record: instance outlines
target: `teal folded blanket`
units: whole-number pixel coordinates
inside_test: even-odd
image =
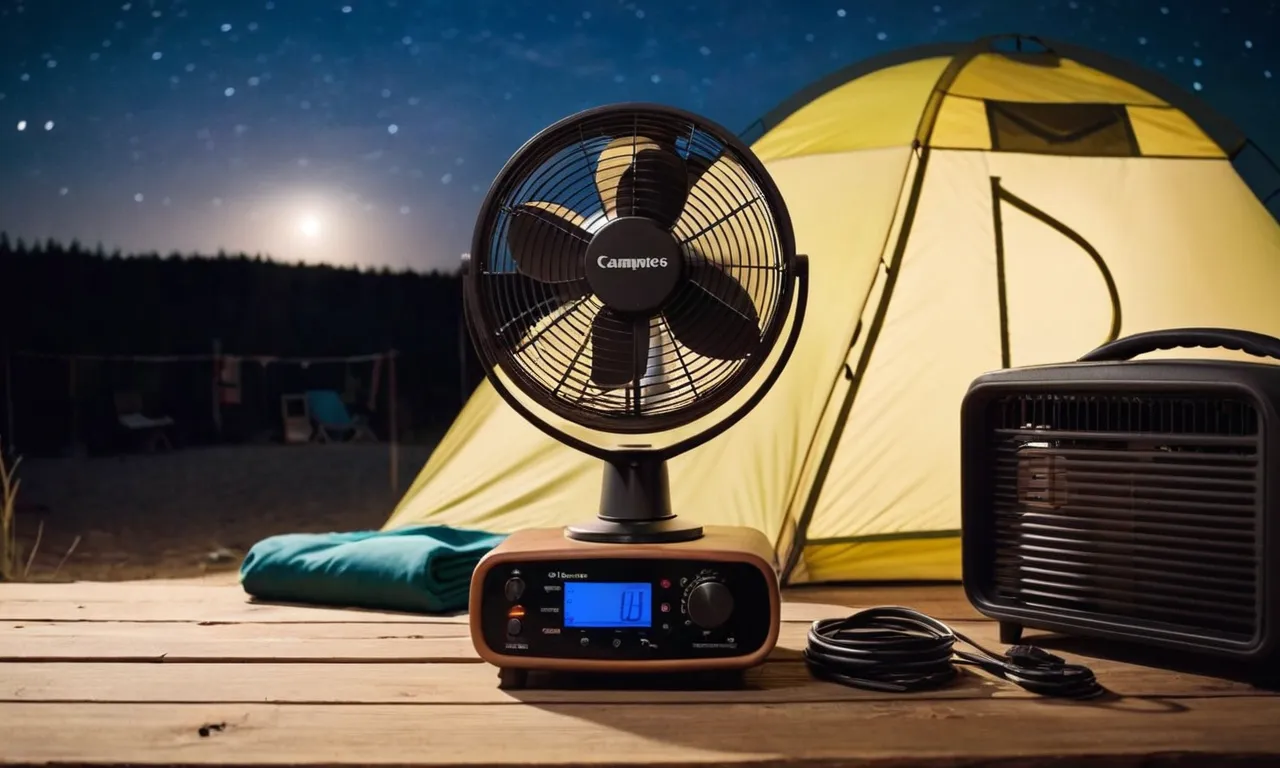
[[[428,613],[453,612],[467,608],[470,578],[479,560],[506,537],[501,534],[437,525],[423,525],[384,531],[284,534],[266,538],[250,548],[240,568],[240,581],[246,593],[264,600]]]

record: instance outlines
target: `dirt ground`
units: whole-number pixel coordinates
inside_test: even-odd
[[[17,469],[21,482],[16,523],[23,560],[35,548],[28,581],[61,580],[214,579],[222,581],[234,575],[246,550],[260,539],[279,533],[362,530],[380,527],[431,453],[432,445],[400,445],[398,489],[392,489],[388,446],[384,444],[309,444],[199,448],[157,454],[94,458],[27,460]]]

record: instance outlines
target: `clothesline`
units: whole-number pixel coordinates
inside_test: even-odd
[[[245,362],[256,362],[262,365],[277,364],[299,364],[303,365],[320,364],[374,362],[398,355],[397,349],[391,351],[348,356],[328,356],[300,357],[222,353],[218,354],[208,353],[180,355],[93,355],[42,353],[19,351],[14,353],[15,356],[38,359],[51,359],[68,361],[131,362],[165,363],[234,361]]]
[[[373,363],[373,382],[370,388],[370,411],[374,408],[385,361],[390,370],[386,377],[388,383],[390,480],[393,491],[399,489],[399,468],[396,405],[396,388],[395,361],[399,354],[398,350],[392,349],[387,351],[347,356],[296,356],[244,355],[214,351],[209,353],[177,355],[110,355],[64,354],[23,351],[14,351],[0,359],[3,376],[5,430],[10,452],[15,451],[14,434],[13,370],[12,358],[59,360],[67,362],[92,361],[170,363],[204,362],[214,364],[213,415],[216,424],[221,425],[220,406],[239,403],[241,382],[240,371],[244,362],[256,362],[264,366],[275,364],[299,364],[305,367],[313,364],[352,363]],[[72,407],[72,437],[75,438],[75,394],[71,396]],[[74,381],[77,369],[70,365],[66,374]]]

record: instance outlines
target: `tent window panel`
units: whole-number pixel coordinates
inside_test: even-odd
[[[1112,104],[1036,103],[986,101],[986,109],[993,150],[999,151],[1084,156],[1132,157],[1141,155],[1125,106]]]

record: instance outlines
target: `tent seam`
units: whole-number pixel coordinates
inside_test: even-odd
[[[913,147],[920,154],[903,217],[903,223],[895,243],[891,261],[886,264],[884,258],[888,243],[881,252],[880,263],[885,265],[887,272],[885,287],[875,312],[848,392],[837,416],[831,435],[840,434],[856,399],[861,379],[871,357],[891,299],[916,213],[928,163],[929,148],[928,143],[934,129],[945,89],[949,87],[987,41],[985,37],[957,53],[935,82],[921,117]],[[806,534],[837,447],[838,443],[827,446],[819,465],[815,480],[808,490],[804,507],[797,521],[795,535],[781,574],[781,582],[786,584],[803,555],[806,544]],[[897,219],[897,207],[890,224]],[[852,349],[857,337],[847,347]]]
[[[1045,103],[1052,104],[1056,103],[1077,104],[1096,104],[1110,106],[1118,106],[1127,108],[1144,108],[1177,111],[1186,114],[1177,107],[1169,103],[1151,104],[1123,101],[1103,101],[1089,102],[1083,101],[1055,102],[1016,101],[1004,100],[1004,103],[1019,104],[1040,104]],[[947,97],[970,101],[987,102],[987,98],[958,93],[944,89],[943,95]]]

